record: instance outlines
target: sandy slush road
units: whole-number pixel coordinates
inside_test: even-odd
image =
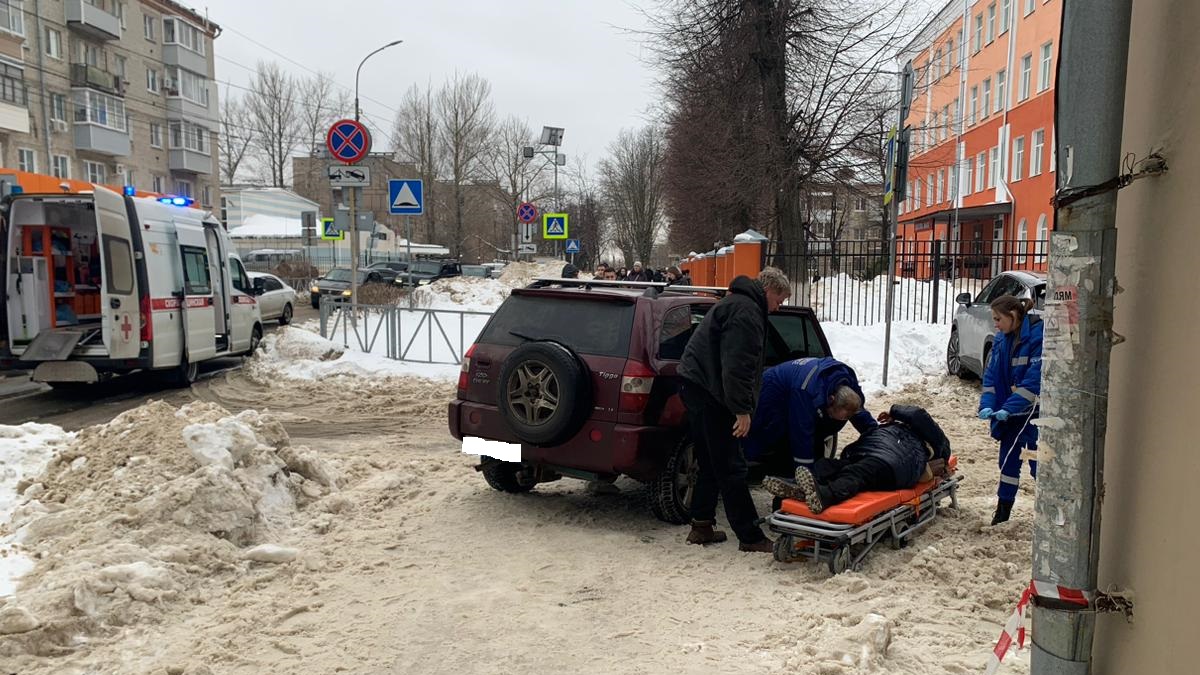
[[[621,495],[590,496],[578,480],[542,485],[526,496],[491,491],[444,429],[444,405],[452,386],[405,381],[384,386],[353,384],[358,407],[338,387],[294,386],[289,398],[270,398],[293,447],[306,446],[338,471],[338,491],[298,504],[287,528],[275,529],[270,542],[299,549],[297,560],[280,565],[235,561],[182,567],[182,593],[140,605],[123,626],[104,625],[67,644],[47,628],[0,640],[0,660],[11,672],[32,673],[713,673],[979,673],[1028,574],[1032,486],[1024,485],[1013,522],[995,529],[986,527],[994,500],[994,447],[973,412],[978,387],[949,380],[930,383],[932,389],[869,402],[875,412],[894,399],[923,404],[943,423],[962,462],[961,513],[947,512],[907,550],[877,548],[861,570],[831,578],[822,564],[776,564],[769,555],[738,553],[734,542],[703,548],[684,545],[687,528],[665,525],[649,516],[636,482],[621,480]],[[266,384],[231,375],[202,397],[236,411]],[[868,646],[881,634],[881,620],[892,637],[885,654]],[[135,530],[113,534],[119,542],[145,540],[147,533]],[[55,577],[44,560],[35,574],[48,583]],[[1020,659],[1005,672],[1028,672]],[[762,511],[769,495],[755,490]]]

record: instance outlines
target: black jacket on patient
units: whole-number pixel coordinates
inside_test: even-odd
[[[922,407],[908,405],[893,405],[890,410],[891,422],[870,430],[845,448],[840,456],[844,462],[855,462],[868,457],[880,458],[891,468],[896,485],[891,489],[906,489],[917,484],[929,462],[935,460],[948,460],[951,453],[950,443],[941,428]]]

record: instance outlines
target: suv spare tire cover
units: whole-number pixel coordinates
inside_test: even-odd
[[[497,398],[501,416],[517,438],[530,445],[547,446],[563,443],[579,430],[592,408],[592,386],[590,374],[582,362],[570,349],[556,342],[541,341],[522,344],[510,354],[502,366]]]

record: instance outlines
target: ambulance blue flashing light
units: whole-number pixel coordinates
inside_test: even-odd
[[[124,196],[136,196],[136,188],[131,185],[124,185]]]
[[[161,197],[157,200],[162,203],[178,206],[189,206],[193,203],[192,199],[185,197],[178,196],[174,197]]]

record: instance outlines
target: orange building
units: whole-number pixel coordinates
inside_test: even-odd
[[[916,74],[912,106],[905,123],[911,128],[906,197],[899,205],[898,233],[902,239],[900,250],[920,251],[935,239],[949,242],[942,251],[957,276],[987,277],[1005,269],[1045,269],[1048,233],[1053,226],[1054,210],[1050,203],[1055,190],[1054,101],[1062,0],[951,0],[900,54],[901,62],[911,61]]]

